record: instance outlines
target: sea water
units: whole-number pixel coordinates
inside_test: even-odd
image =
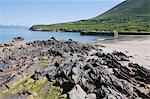
[[[6,27],[4,28],[0,28],[0,40],[1,44],[3,42],[7,42],[11,41],[14,37],[21,37],[25,38],[25,40],[29,41],[40,40],[44,40],[48,39],[52,37],[54,37],[59,40],[66,40],[71,39],[77,41],[86,42],[90,42],[98,40],[103,40],[108,37],[104,36],[96,36],[84,35],[80,35],[80,33],[76,32],[50,32],[34,31],[30,31],[28,27],[12,27],[6,28]]]

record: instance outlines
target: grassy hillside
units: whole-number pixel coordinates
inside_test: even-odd
[[[108,31],[115,31],[113,30],[122,31],[143,31],[150,32],[150,0],[127,0],[109,10],[106,12],[100,15],[90,19],[86,20],[82,20],[74,22],[63,23],[59,24],[45,25],[35,25],[31,27],[31,31],[32,30],[58,31],[71,30],[69,31],[76,30],[80,30],[78,31],[87,30],[91,30]]]
[[[150,0],[127,0],[123,2],[109,10],[101,15],[98,16],[92,19],[98,20],[104,18],[110,18],[115,17],[113,18],[118,17],[124,17],[139,16],[145,16],[150,15]]]

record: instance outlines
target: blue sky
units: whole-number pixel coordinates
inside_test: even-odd
[[[8,24],[19,25],[30,26],[34,24],[49,24],[65,22],[78,20],[91,18],[96,16],[104,12],[123,1],[124,0],[0,0],[0,24]]]

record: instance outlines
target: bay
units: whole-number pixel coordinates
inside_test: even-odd
[[[52,37],[54,37],[59,40],[66,40],[71,39],[77,41],[86,42],[90,42],[98,40],[103,40],[110,37],[105,36],[96,36],[80,35],[80,33],[70,32],[48,32],[34,31],[30,31],[29,28],[25,27],[11,27],[7,28],[0,28],[0,40],[1,44],[3,42],[7,42],[11,41],[14,37],[19,37],[17,36],[25,38],[25,40],[29,41],[40,40],[44,40],[48,39]]]

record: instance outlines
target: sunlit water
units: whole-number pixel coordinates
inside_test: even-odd
[[[14,28],[15,27],[11,28],[13,27],[9,28],[0,28],[0,43],[12,41],[14,37],[18,37],[19,36],[25,38],[26,41],[42,40],[46,40],[52,37],[54,37],[59,40],[66,40],[71,39],[76,41],[87,42],[93,42],[97,41],[103,43],[113,43],[121,41],[138,40],[138,41],[140,40],[144,40],[149,39],[150,41],[150,35],[135,35],[123,36],[119,36],[119,39],[113,39],[113,37],[107,36],[98,36],[84,35],[84,36],[79,34],[81,33],[71,32],[51,32],[31,31],[27,28],[20,27]]]
[[[68,32],[43,32],[31,31],[27,29],[29,28],[0,28],[0,42],[6,42],[11,41],[14,37],[18,37],[19,36],[24,38],[28,41],[40,40],[44,40],[48,39],[52,37],[56,37],[54,38],[61,40],[66,40],[71,39],[77,41],[85,42],[89,42],[99,40],[103,40],[107,38],[108,38],[110,37],[102,36],[89,36],[85,35],[87,36],[80,35],[80,33]]]

